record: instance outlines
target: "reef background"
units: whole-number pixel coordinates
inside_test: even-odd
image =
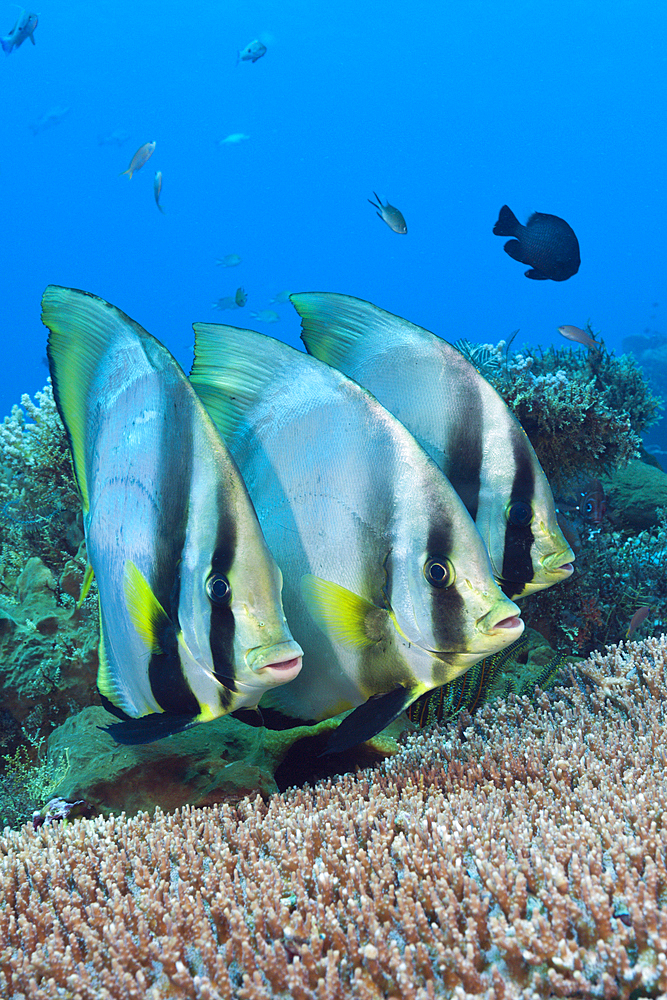
[[[187,369],[191,360],[192,322],[218,319],[250,327],[250,312],[271,307],[281,318],[269,331],[298,344],[298,323],[289,306],[270,303],[278,291],[326,290],[358,295],[447,337],[497,342],[517,328],[531,346],[556,344],[561,323],[584,326],[588,317],[618,352],[623,337],[664,327],[665,136],[662,124],[667,7],[645,0],[579,0],[410,4],[340,1],[334,7],[293,0],[226,4],[205,0],[187,10],[173,0],[44,2],[34,40],[1,59],[3,160],[0,182],[11,251],[5,255],[0,312],[0,414],[8,413],[22,391],[33,394],[44,385],[44,332],[38,315],[41,292],[51,282],[90,290],[116,304],[162,340]],[[562,284],[529,281],[490,231],[504,202],[523,220],[535,209],[567,218],[581,243],[581,272]],[[367,202],[374,190],[400,208],[409,224],[407,237],[392,233]],[[136,148],[150,140],[158,142],[152,159],[131,180],[121,175]],[[244,310],[216,313],[210,305],[240,286],[249,294]],[[236,65],[237,51],[257,37],[269,50],[259,62]],[[10,31],[18,11],[8,0],[0,8],[0,32]],[[155,170],[163,171],[162,216],[154,205],[152,183]],[[238,268],[217,267],[215,260],[233,252],[243,257]],[[218,144],[234,132],[250,136],[237,144]]]
[[[0,426],[0,695],[0,825],[19,826],[38,813],[35,823],[61,815],[92,815],[237,801],[249,791],[269,795],[287,787],[367,765],[396,750],[394,739],[414,727],[456,721],[505,696],[530,697],[561,682],[568,665],[623,638],[638,607],[651,607],[634,638],[662,633],[667,616],[667,476],[642,448],[641,433],[660,419],[661,404],[632,357],[575,348],[512,351],[512,344],[484,345],[467,341],[458,346],[503,395],[525,427],[554,488],[563,523],[576,550],[575,574],[566,582],[521,601],[527,632],[514,647],[483,661],[453,683],[419,700],[386,737],[339,758],[317,758],[332,722],[274,732],[229,717],[149,746],[118,748],[103,728],[113,720],[102,707],[96,690],[98,623],[96,588],[78,605],[86,562],[80,506],[65,434],[48,384],[32,401],[27,394]],[[606,500],[593,517],[585,502],[590,481]]]

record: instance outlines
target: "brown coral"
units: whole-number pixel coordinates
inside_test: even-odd
[[[181,998],[256,1000],[429,1000],[433,998],[620,997],[663,995],[667,989],[667,804],[664,664],[667,636],[594,655],[553,699],[543,696],[537,708],[518,698],[486,709],[456,737],[436,730],[410,737],[402,752],[375,769],[263,800],[134,817],[75,821],[70,826],[7,834],[0,844],[0,992],[5,1000],[107,1000]]]

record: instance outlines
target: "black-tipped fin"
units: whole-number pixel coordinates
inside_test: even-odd
[[[190,715],[182,716],[169,713],[153,713],[136,719],[130,719],[104,727],[97,727],[111,735],[116,742],[123,745],[140,745],[154,742],[183,731],[189,728],[195,724],[195,717]]]
[[[374,695],[348,715],[334,731],[322,756],[343,752],[377,735],[401,714],[418,696],[425,692],[423,688],[405,688],[400,686],[384,694]]]

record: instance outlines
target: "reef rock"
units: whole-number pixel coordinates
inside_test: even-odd
[[[620,526],[638,531],[648,529],[658,523],[657,509],[667,507],[667,475],[655,466],[634,459],[625,467],[613,473],[605,483],[605,489],[608,499],[608,507]]]
[[[376,737],[372,746],[364,744],[352,755],[336,755],[326,759],[319,757],[329,733],[339,720],[327,720],[316,726],[304,726],[278,731],[248,725],[233,717],[226,716],[151,744],[136,746],[121,746],[102,728],[119,720],[100,707],[89,707],[64,722],[48,739],[48,759],[53,772],[62,774],[60,780],[49,785],[48,794],[72,802],[84,799],[90,814],[125,813],[129,815],[158,806],[169,811],[184,805],[202,806],[222,802],[236,802],[249,793],[267,795],[291,784],[289,759],[293,752],[299,764],[292,765],[293,770],[301,770],[310,762],[310,778],[363,766],[399,750],[392,736],[412,726],[403,720]]]

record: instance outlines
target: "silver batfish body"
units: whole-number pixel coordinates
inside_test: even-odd
[[[290,296],[302,320],[302,338],[310,354],[340,370],[366,388],[406,426],[446,474],[472,516],[488,550],[496,580],[507,595],[515,599],[558,583],[572,575],[574,555],[558,524],[553,494],[529,439],[501,396],[456,348],[430,332],[362,300],[344,295],[324,293],[307,293]]]
[[[120,742],[145,742],[244,707],[256,706],[266,689],[294,678],[301,666],[301,652],[287,626],[281,602],[281,575],[267,547],[239,471],[180,367],[163,345],[112,305],[88,293],[49,285],[43,297],[43,320],[50,331],[47,349],[57,404],[69,437],[81,497],[88,559],[99,588],[101,634],[98,685],[106,705],[127,721],[109,729]]]
[[[297,718],[320,720],[356,706],[366,706],[350,738],[354,744],[378,731],[419,695],[452,679],[483,657],[514,641],[524,628],[516,607],[495,584],[485,547],[466,509],[442,472],[407,431],[374,397],[332,368],[270,337],[232,327],[195,323],[195,361],[190,380],[228,444],[246,481],[268,544],[284,573],[284,606],[293,634],[304,650],[304,668],[296,679],[264,701]]]

